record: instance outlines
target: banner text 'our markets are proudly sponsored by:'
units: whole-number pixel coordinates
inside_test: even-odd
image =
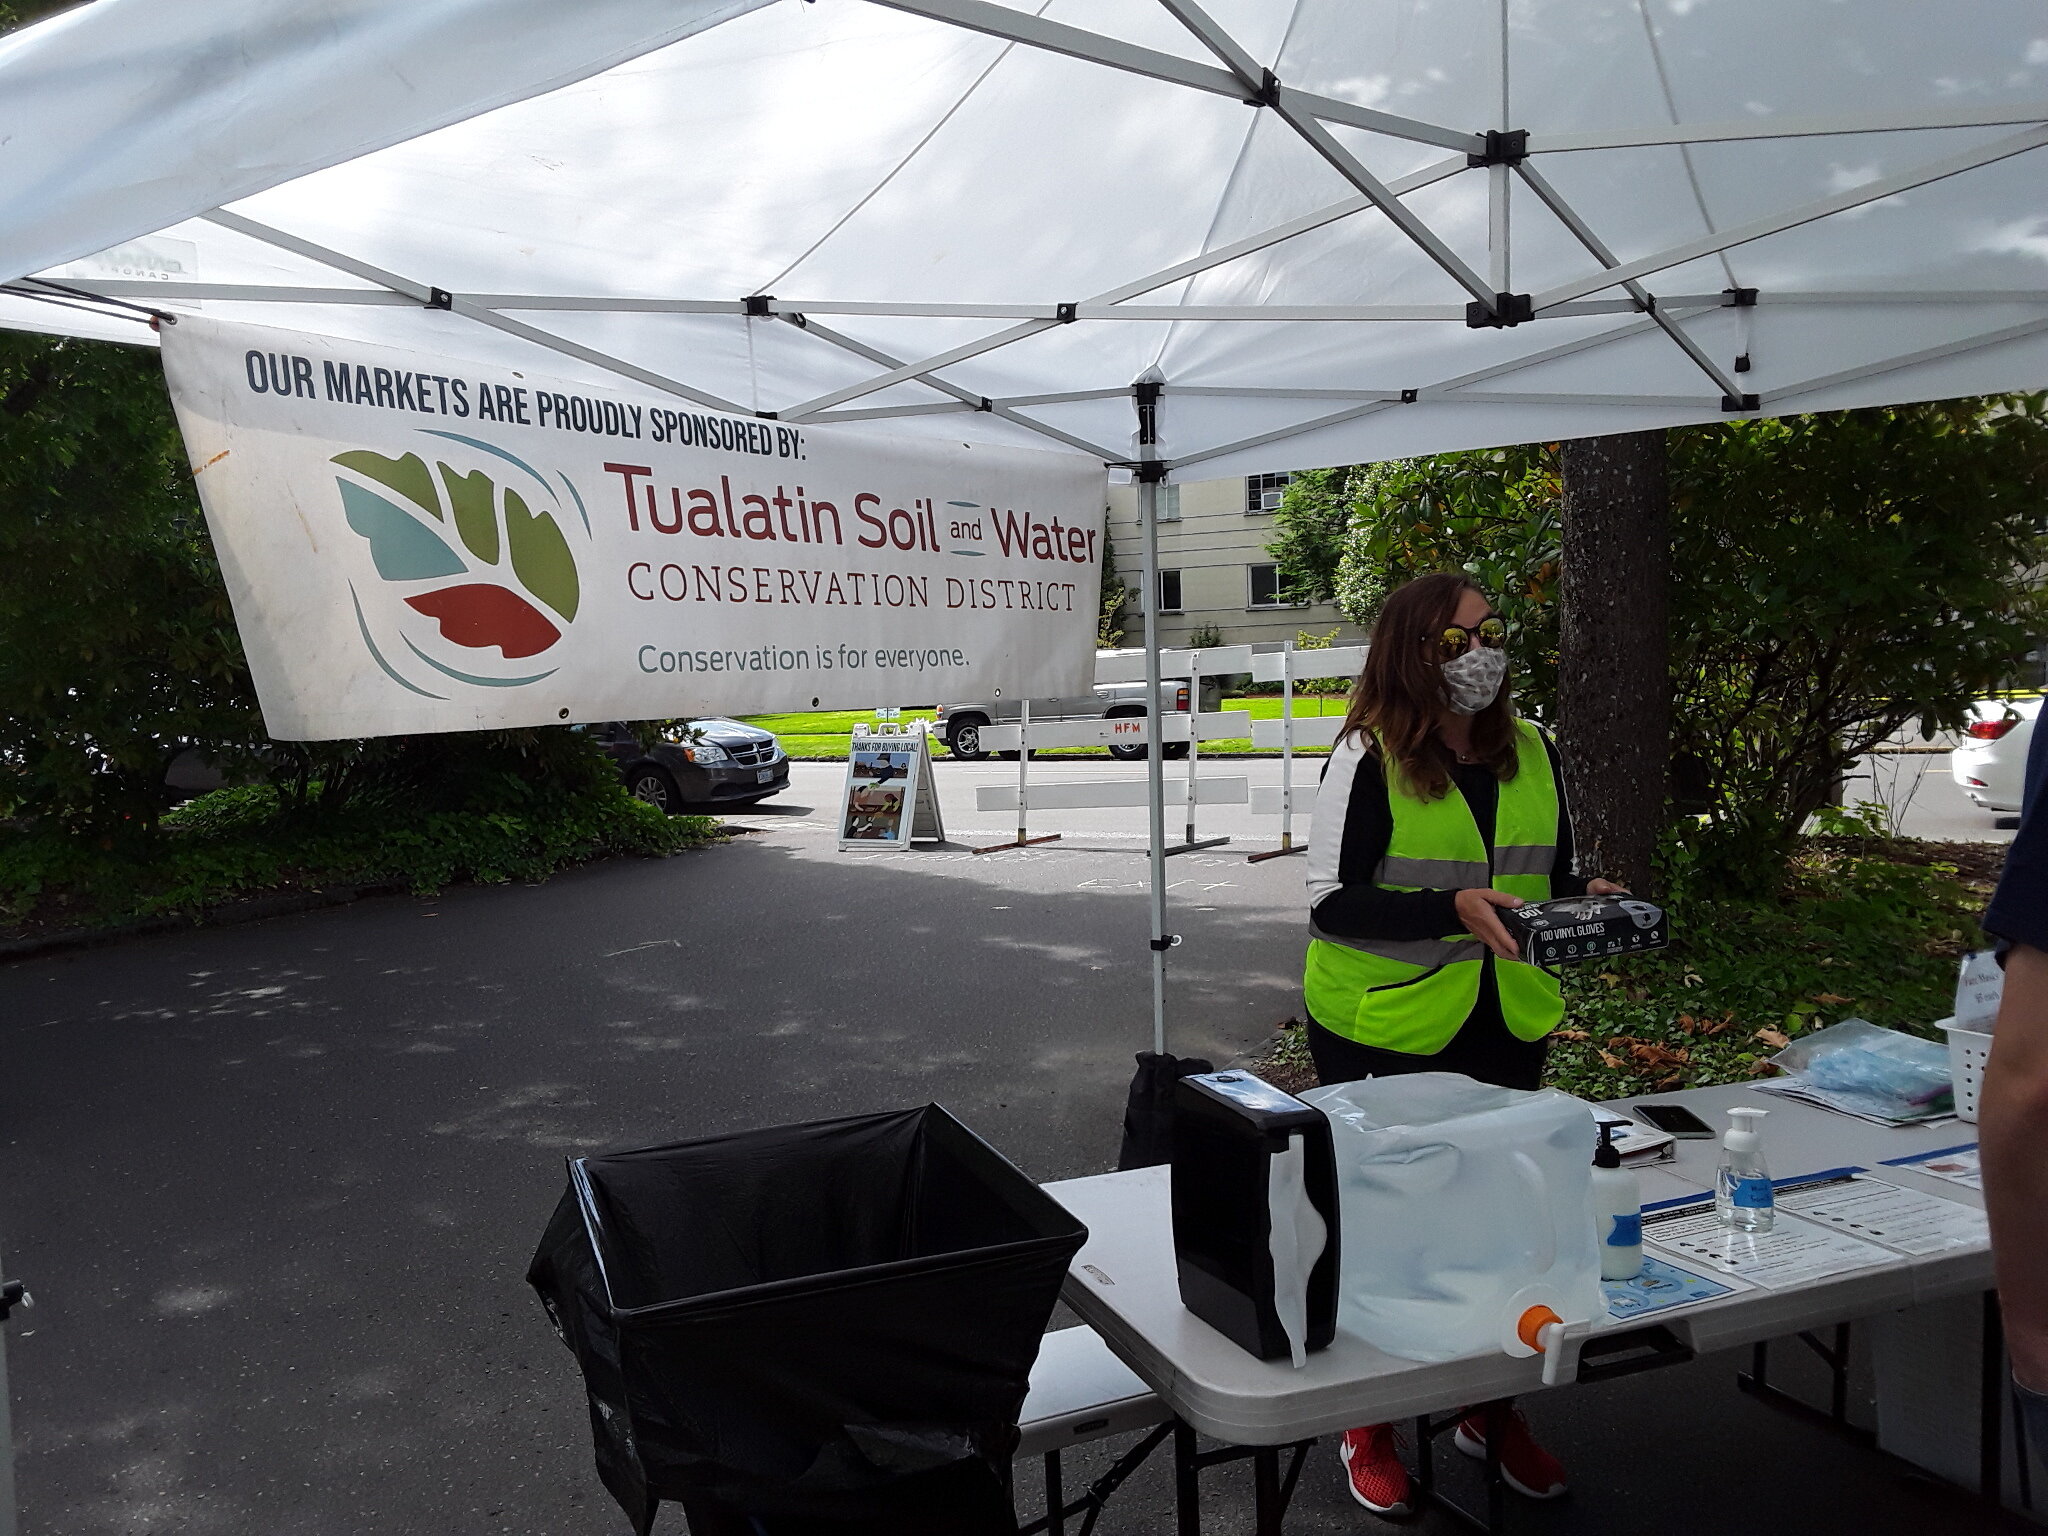
[[[492,366],[184,316],[162,338],[167,376],[271,735],[304,739],[716,714],[1085,692],[1091,680],[1107,472],[1083,456],[750,420]]]

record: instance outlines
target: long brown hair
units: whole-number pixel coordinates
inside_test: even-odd
[[[1352,692],[1339,740],[1360,733],[1365,749],[1392,758],[1389,784],[1428,801],[1443,796],[1449,789],[1455,758],[1435,730],[1445,706],[1440,664],[1427,648],[1427,642],[1451,624],[1465,593],[1484,593],[1474,580],[1459,572],[1439,572],[1411,579],[1389,595],[1374,625],[1366,661]],[[1505,683],[1493,702],[1472,717],[1472,750],[1500,782],[1514,778],[1518,767],[1510,688]]]

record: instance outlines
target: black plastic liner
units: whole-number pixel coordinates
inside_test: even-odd
[[[694,1531],[755,1528],[772,1536],[811,1531],[1013,1532],[1006,1477],[1027,1380],[1069,1260],[1086,1238],[1085,1228],[996,1151],[934,1104],[918,1109],[760,1130],[569,1162],[569,1182],[527,1274],[584,1373],[600,1477],[643,1536],[663,1499],[684,1502]]]

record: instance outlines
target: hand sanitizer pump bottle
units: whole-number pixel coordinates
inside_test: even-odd
[[[1593,1161],[1591,1190],[1596,1216],[1602,1280],[1628,1280],[1641,1274],[1643,1260],[1639,1180],[1633,1171],[1623,1167],[1612,1139],[1615,1126],[1603,1122]]]
[[[1722,1221],[1736,1230],[1765,1233],[1773,1228],[1775,1211],[1774,1193],[1756,1122],[1769,1112],[1758,1108],[1739,1107],[1730,1109],[1731,1125],[1722,1138],[1723,1155],[1716,1186],[1716,1211]]]

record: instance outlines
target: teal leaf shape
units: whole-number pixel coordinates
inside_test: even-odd
[[[367,450],[352,450],[335,456],[331,461],[407,498],[439,522],[444,518],[430,472],[419,455],[410,453],[395,459]]]
[[[433,533],[403,509],[386,498],[344,479],[338,481],[348,525],[369,542],[377,573],[385,580],[414,580],[463,574],[467,570],[460,558]]]
[[[573,621],[580,603],[580,585],[574,558],[554,518],[547,511],[532,515],[522,497],[508,489],[505,496],[505,523],[513,570],[528,591],[567,621]]]

